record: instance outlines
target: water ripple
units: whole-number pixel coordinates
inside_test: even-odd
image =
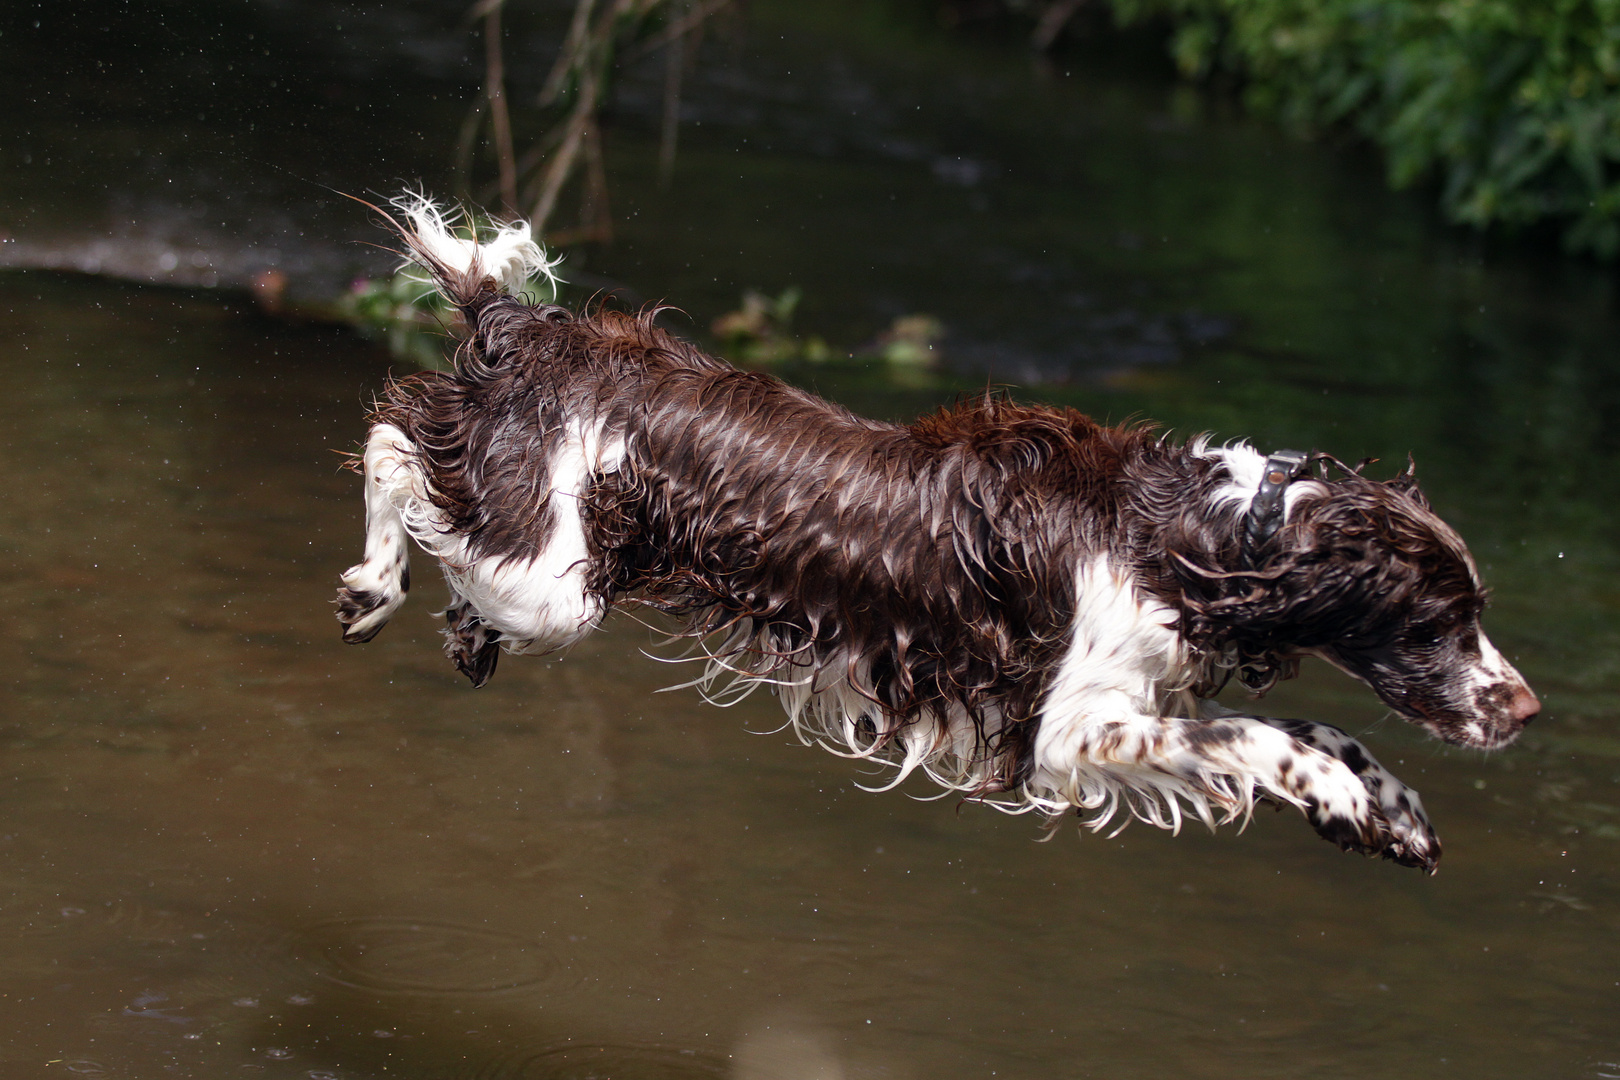
[[[550,950],[535,940],[487,928],[408,918],[371,917],[328,921],[309,928],[310,937],[317,942],[332,968],[324,977],[340,985],[373,992],[395,994],[486,994],[512,991],[541,983],[558,967]]]
[[[538,1050],[519,1051],[488,1063],[469,1076],[467,1080],[619,1080],[630,1077],[640,1080],[693,1080],[727,1075],[725,1065],[719,1057],[700,1051],[653,1045],[594,1043],[559,1046]]]

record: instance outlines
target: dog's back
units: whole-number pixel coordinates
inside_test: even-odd
[[[450,373],[423,373],[390,385],[372,420],[384,438],[412,447],[436,521],[416,536],[444,559],[453,590],[451,657],[478,682],[492,674],[497,647],[534,652],[570,644],[615,602],[628,598],[678,617],[684,634],[722,641],[716,675],[816,684],[810,700],[859,698],[887,719],[865,718],[864,747],[922,721],[929,731],[953,728],[981,793],[1015,786],[1029,766],[1033,721],[1074,610],[1077,566],[1120,532],[1105,524],[1123,452],[1148,440],[1148,433],[1105,429],[1073,410],[1020,406],[988,394],[905,427],[864,419],[767,374],[732,369],[662,331],[648,314],[574,313],[452,283],[470,327]],[[502,598],[513,593],[563,617],[537,621]],[[568,604],[540,575],[568,580],[579,596]]]

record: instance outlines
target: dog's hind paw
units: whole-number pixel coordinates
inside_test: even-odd
[[[476,689],[485,685],[494,674],[500,653],[501,632],[488,626],[471,609],[469,605],[463,603],[450,606],[444,613],[446,625],[443,631],[446,638],[444,649],[446,655]]]
[[[403,558],[396,558],[382,569],[372,559],[353,566],[341,576],[343,587],[339,589],[336,601],[338,619],[343,626],[344,643],[355,644],[371,641],[403,603],[410,586],[409,565]]]

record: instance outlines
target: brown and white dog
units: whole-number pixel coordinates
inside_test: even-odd
[[[369,641],[404,601],[412,540],[438,559],[450,587],[446,653],[477,686],[492,676],[499,652],[543,653],[576,643],[616,604],[634,602],[671,614],[707,660],[698,689],[722,697],[770,686],[802,739],[894,766],[1011,811],[1080,812],[1092,829],[1133,818],[1176,829],[1187,812],[1210,825],[1248,818],[1258,800],[1295,805],[1335,844],[1433,871],[1441,851],[1418,798],[1353,739],[1330,725],[1233,713],[1208,699],[1233,675],[1257,692],[1317,655],[1368,684],[1386,705],[1450,743],[1487,749],[1509,743],[1540,708],[1535,695],[1480,631],[1484,592],[1463,541],[1428,508],[1410,473],[1377,482],[1326,458],[1172,440],[1144,426],[1105,428],[1078,412],[985,396],[903,426],[866,420],[766,374],[737,370],[657,328],[652,314],[578,313],[514,296],[528,276],[551,268],[521,223],[477,239],[458,234],[428,199],[399,199],[407,255],[464,317],[469,332],[450,370],[393,381],[377,405],[362,455],[368,528],[364,561],[344,573],[338,604],[346,642]]]

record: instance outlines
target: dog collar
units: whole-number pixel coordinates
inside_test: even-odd
[[[1252,554],[1281,529],[1284,517],[1284,493],[1289,483],[1304,471],[1308,461],[1307,453],[1294,450],[1279,450],[1268,457],[1259,487],[1249,506],[1244,525],[1244,545],[1246,552]]]

